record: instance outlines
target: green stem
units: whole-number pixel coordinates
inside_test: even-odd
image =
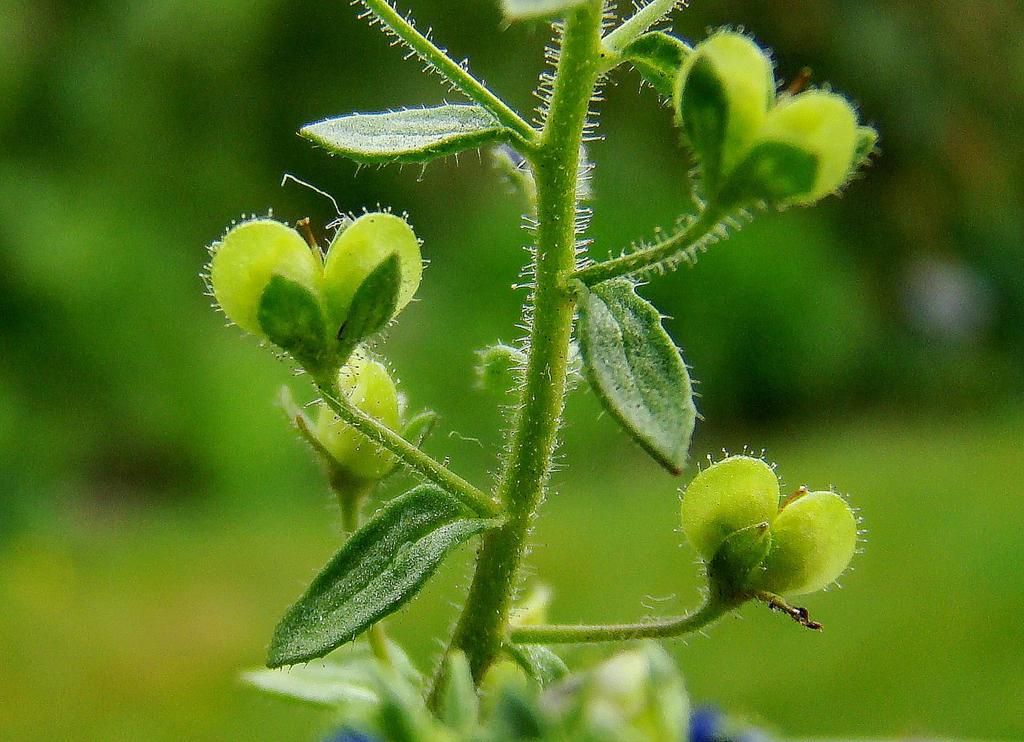
[[[512,130],[528,144],[535,140],[537,133],[530,124],[445,52],[422,34],[386,0],[359,0],[364,6],[423,60],[451,82],[468,97],[485,108],[504,125]]]
[[[570,339],[575,306],[573,293],[564,287],[575,263],[577,201],[576,196],[580,148],[591,97],[597,81],[602,1],[590,0],[567,16],[550,107],[542,141],[529,155],[537,186],[537,250],[534,267],[535,281],[527,369],[498,491],[505,505],[507,522],[484,537],[467,603],[460,616],[450,646],[466,653],[474,678],[479,682],[506,639],[508,618],[531,523],[549,476],[563,409]],[[431,702],[437,701],[444,678],[436,677]]]
[[[605,625],[541,625],[518,627],[511,632],[511,642],[519,644],[572,644],[649,639],[660,639],[676,637],[699,630],[716,620],[729,610],[728,604],[709,600],[702,607],[687,615],[647,622]]]
[[[628,19],[602,39],[602,72],[607,71],[619,65],[624,48],[640,36],[669,13],[679,4],[679,0],[651,0]]]
[[[500,512],[494,501],[467,481],[428,455],[374,418],[351,404],[340,395],[333,384],[322,382],[316,382],[325,402],[339,418],[371,440],[394,454],[402,464],[457,497],[475,512],[486,517],[492,517]]]
[[[651,268],[671,259],[698,245],[719,223],[722,217],[721,212],[712,208],[707,208],[700,213],[690,225],[663,241],[647,248],[613,259],[593,264],[574,272],[570,277],[590,286],[621,276],[633,274]]]

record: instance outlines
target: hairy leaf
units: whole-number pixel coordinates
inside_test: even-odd
[[[456,154],[462,151],[507,140],[511,134],[492,115],[479,106],[461,104],[369,114],[353,114],[324,120],[307,125],[300,130],[299,134],[331,151],[364,164],[406,163],[425,163],[437,158]]]
[[[650,32],[641,36],[625,47],[623,55],[651,86],[662,96],[671,97],[674,93],[677,78],[685,59],[692,51],[690,47],[679,39],[664,32]]]
[[[323,313],[318,301],[304,285],[279,275],[274,275],[262,293],[257,312],[257,319],[267,338],[276,345],[289,352],[295,359],[308,368],[318,366],[323,360],[326,334]]]
[[[267,664],[276,667],[304,662],[324,655],[339,646],[352,640],[375,622],[398,609],[415,595],[447,554],[474,535],[497,525],[498,521],[479,519],[454,497],[433,485],[421,485],[387,504],[351,537],[317,577],[307,591],[288,611],[276,629],[272,639]]]
[[[331,707],[353,703],[372,704],[379,702],[379,696],[372,684],[357,676],[345,667],[330,663],[306,665],[288,669],[262,669],[243,673],[242,679],[257,688],[274,695],[312,705]]]
[[[652,305],[637,295],[633,283],[623,278],[600,284],[590,289],[582,288],[578,338],[588,380],[605,407],[649,454],[673,474],[680,474],[685,464],[696,417],[689,374],[678,350],[662,326],[660,314]]]
[[[514,20],[540,19],[562,14],[578,5],[582,4],[583,0],[502,0],[502,9],[508,18]]]
[[[338,353],[340,358],[345,361],[358,344],[383,329],[395,313],[401,284],[400,257],[396,254],[391,254],[376,267],[359,286],[352,300],[347,317],[338,332]]]

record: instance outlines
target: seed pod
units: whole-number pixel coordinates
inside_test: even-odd
[[[675,101],[677,117],[700,163],[703,182],[707,197],[713,200],[721,184],[749,151],[775,100],[775,86],[771,62],[762,50],[750,38],[738,33],[723,31],[714,34],[695,48],[693,53],[684,62],[676,84]]]
[[[785,595],[799,595],[818,591],[836,580],[849,565],[855,551],[858,537],[856,519],[849,505],[834,492],[818,491],[799,497],[785,506],[772,523],[772,544],[762,568],[750,583],[752,588]]]
[[[264,293],[273,278],[277,277],[296,285],[315,298],[319,293],[320,267],[309,246],[295,230],[279,222],[267,219],[257,219],[234,226],[213,249],[213,256],[210,267],[210,283],[216,300],[228,318],[244,330],[264,339],[267,334],[259,320],[259,309]]]
[[[758,139],[760,144],[789,146],[803,153],[814,163],[813,176],[803,183],[795,183],[778,193],[771,182],[764,183],[765,196],[770,200],[794,203],[811,203],[833,192],[846,182],[853,166],[859,135],[856,115],[848,102],[842,96],[823,91],[809,91],[790,98],[784,98],[769,114]],[[771,178],[771,173],[764,173],[762,178]]]
[[[358,480],[373,481],[385,475],[393,466],[393,456],[339,419],[328,406],[321,404],[315,435],[348,477]],[[401,413],[397,389],[386,368],[380,363],[357,352],[339,374],[340,391],[350,403],[393,430],[399,429]]]
[[[778,480],[774,472],[763,460],[747,456],[733,456],[716,463],[699,473],[686,489],[681,506],[683,530],[688,540],[706,561],[710,561],[728,536],[740,530],[766,522],[770,523],[776,516],[780,492]]]
[[[411,299],[419,285],[422,272],[422,261],[419,242],[410,226],[404,219],[390,213],[370,213],[362,216],[338,232],[329,249],[324,267],[322,289],[328,324],[335,332],[342,326],[348,315],[350,305],[360,286],[374,270],[393,254],[398,256],[401,283],[393,316],[399,312]]]

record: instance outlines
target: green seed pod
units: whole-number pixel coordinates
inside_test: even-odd
[[[785,595],[799,595],[818,591],[836,580],[849,565],[855,551],[858,537],[856,519],[849,505],[834,492],[820,491],[801,496],[786,505],[771,524],[772,544],[761,570],[755,574],[749,585],[754,589]]]
[[[791,193],[775,193],[771,183],[764,186],[768,199],[793,203],[811,203],[835,191],[846,182],[855,163],[855,155],[860,135],[856,115],[849,103],[841,96],[826,91],[809,91],[793,97],[784,98],[769,114],[757,142],[790,146],[808,155],[814,163],[813,178],[790,188]],[[770,171],[761,177],[772,177]]]
[[[210,267],[210,283],[216,300],[228,318],[244,330],[263,339],[267,334],[259,319],[260,304],[267,287],[276,276],[314,297],[319,296],[320,267],[316,257],[298,232],[279,222],[268,219],[260,219],[245,222],[234,227],[213,248],[213,256]]]
[[[390,213],[370,213],[362,216],[338,232],[329,249],[324,267],[322,289],[329,327],[338,330],[346,320],[350,306],[359,287],[376,268],[392,255],[399,257],[400,284],[394,316],[410,301],[419,285],[422,272],[422,260],[419,242],[410,226],[404,219]]]
[[[743,529],[774,520],[777,512],[780,493],[778,480],[774,472],[763,460],[746,456],[733,456],[717,463],[700,472],[686,489],[681,506],[683,530],[688,540],[706,561],[713,559],[720,546],[732,534]]]
[[[393,466],[393,456],[339,419],[327,405],[321,405],[316,428],[316,436],[347,476],[358,480],[373,481],[385,475]],[[341,392],[353,405],[393,430],[399,429],[401,415],[399,398],[396,387],[387,370],[382,364],[357,353],[339,373],[339,384]]]
[[[771,62],[763,51],[750,38],[738,33],[723,31],[714,34],[695,48],[683,63],[675,88],[675,105],[678,119],[700,163],[706,196],[713,200],[721,184],[744,157],[757,136],[775,99],[775,85]]]

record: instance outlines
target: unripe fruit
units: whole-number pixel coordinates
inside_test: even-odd
[[[741,34],[723,31],[714,34],[695,48],[682,67],[677,83],[675,96],[677,116],[692,146],[700,159],[705,186],[712,194],[746,154],[760,129],[775,98],[775,86],[771,63],[762,50],[749,38]]]
[[[327,405],[321,405],[315,435],[347,476],[357,480],[372,481],[380,478],[390,470],[395,460],[392,455],[339,419]],[[383,364],[357,353],[339,373],[339,386],[341,392],[351,404],[393,430],[398,430],[401,416],[399,397],[394,383]]]
[[[878,136],[871,127],[858,127],[856,114],[848,102],[838,94],[817,90],[776,98],[771,64],[763,51],[750,38],[731,32],[717,32],[697,47],[680,70],[675,97],[677,117],[700,163],[704,195],[712,206],[725,211],[760,202],[771,205],[809,204],[841,188],[864,161]]]
[[[362,216],[338,232],[329,248],[323,272],[323,296],[330,326],[339,328],[347,316],[349,308],[359,286],[385,259],[395,253],[399,258],[401,281],[395,311],[395,315],[411,300],[419,285],[422,273],[422,261],[419,242],[409,224],[400,217],[387,213],[370,213]]]
[[[808,203],[818,200],[839,188],[848,178],[853,164],[858,138],[857,116],[848,102],[839,95],[822,91],[810,91],[791,98],[784,98],[770,113],[759,136],[760,141],[786,143],[809,153],[816,161],[816,174],[810,189],[805,192],[793,194],[787,199],[794,203]]]
[[[820,491],[804,495],[786,505],[772,523],[772,545],[760,571],[756,572],[750,584],[753,588],[786,595],[797,595],[815,592],[835,581],[849,565],[856,548],[858,535],[856,519],[849,505],[834,492]]]
[[[700,472],[688,486],[681,505],[683,530],[688,540],[706,561],[710,561],[726,538],[739,530],[764,522],[771,522],[777,513],[780,491],[777,475],[763,460],[747,456],[733,456],[716,463]]]
[[[309,246],[296,231],[279,222],[267,219],[258,219],[240,224],[231,229],[219,243],[215,244],[210,269],[210,283],[216,300],[229,319],[248,332],[259,337],[266,337],[258,319],[259,307],[264,291],[274,276],[280,276],[304,287],[314,296],[319,292],[320,266]]]
[[[742,456],[734,456],[717,463],[698,474],[685,492],[682,505],[682,526],[687,538],[708,565],[708,575],[716,589],[727,598],[747,597],[756,592],[797,595],[820,590],[838,578],[849,564],[855,551],[858,537],[856,518],[848,504],[835,493],[800,490],[796,496],[787,499],[780,511],[778,478],[763,460]]]

